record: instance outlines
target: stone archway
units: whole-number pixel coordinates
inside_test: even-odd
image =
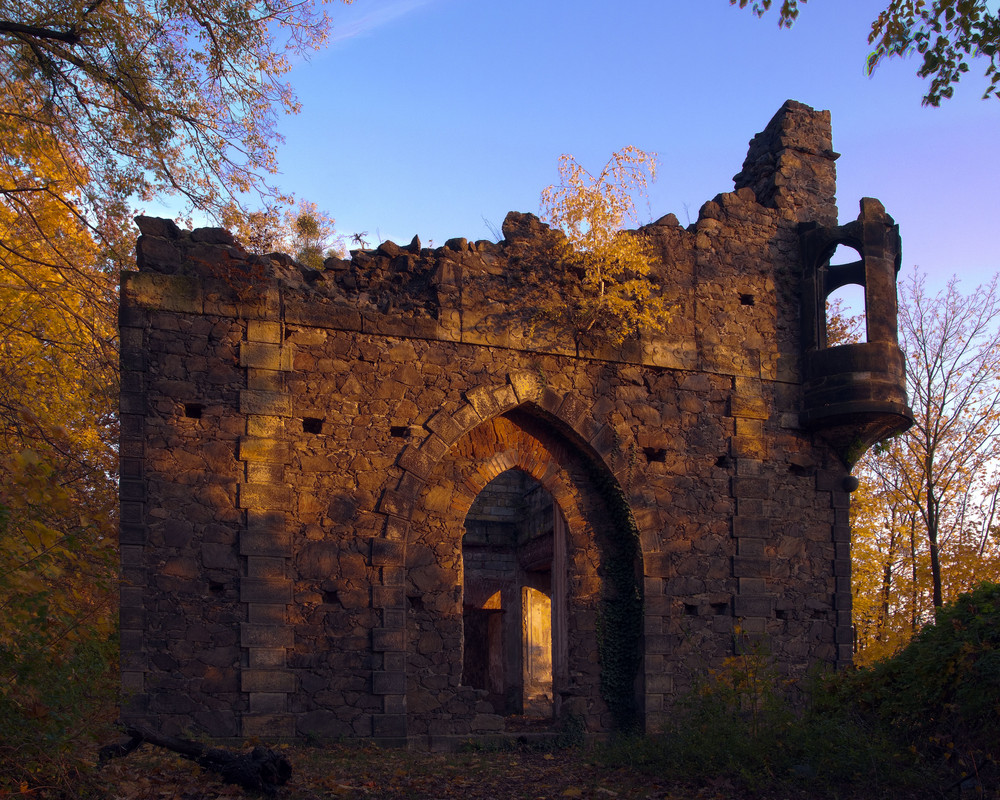
[[[559,592],[566,622],[559,647],[566,651],[554,659],[553,706],[561,715],[577,717],[590,731],[610,730],[617,720],[602,695],[602,662],[606,648],[598,633],[601,615],[620,587],[607,579],[611,562],[620,563],[623,547],[606,489],[615,479],[600,474],[600,467],[552,423],[523,406],[476,425],[455,441],[428,476],[425,489],[415,499],[405,549],[407,684],[406,704],[410,734],[477,734],[501,728],[502,716],[490,700],[490,685],[478,687],[464,684],[466,624],[462,542],[468,516],[477,496],[495,479],[511,469],[527,475],[549,494],[565,520],[565,566]],[[641,558],[637,550],[631,555],[635,589],[641,579]],[[635,641],[630,644],[638,655],[641,626],[636,618]],[[633,687],[639,663],[637,656],[627,683]],[[492,593],[475,601],[488,604]]]

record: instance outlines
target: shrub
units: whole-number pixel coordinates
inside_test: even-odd
[[[804,687],[781,679],[763,642],[755,644],[737,632],[737,654],[726,659],[719,670],[709,670],[692,692],[679,700],[666,733],[613,743],[603,753],[610,764],[623,765],[670,780],[719,786],[725,783],[753,792],[799,793],[811,797],[915,798],[928,795],[940,781],[928,777],[915,754],[900,746],[883,728],[881,721],[862,716],[847,696],[842,682],[818,675],[809,679]]]
[[[838,695],[852,699],[861,711],[879,719],[903,745],[927,759],[940,759],[950,764],[960,778],[968,774],[995,781],[997,762],[1000,756],[1000,584],[984,583],[939,610],[935,623],[925,626],[901,652],[889,659],[845,677]]]

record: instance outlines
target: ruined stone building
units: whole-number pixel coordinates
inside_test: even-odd
[[[676,697],[751,639],[764,638],[778,668],[795,676],[816,664],[843,665],[852,659],[849,520],[850,465],[875,441],[910,424],[896,325],[897,227],[876,200],[862,199],[857,219],[839,225],[829,114],[789,101],[753,140],[734,189],[706,203],[686,229],[671,214],[639,230],[659,255],[652,283],[674,312],[665,329],[616,346],[538,322],[517,288],[555,233],[529,215],[509,214],[499,243],[454,239],[437,249],[388,242],[312,271],[281,255],[250,256],[222,229],[180,230],[168,221],[141,217],[137,271],[123,275],[121,302],[121,639],[126,718],[170,732],[185,730],[216,736],[360,737],[437,748],[550,720],[553,727],[569,719],[593,734],[635,724],[651,732],[663,728]],[[865,287],[867,341],[828,347],[825,299],[843,284]],[[839,244],[857,252],[856,262],[830,266]]]

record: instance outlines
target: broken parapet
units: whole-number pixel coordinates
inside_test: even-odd
[[[746,186],[753,191],[759,203],[767,207],[779,209],[799,221],[809,221],[824,225],[837,225],[835,161],[840,155],[832,150],[830,111],[815,111],[802,103],[788,100],[762,131],[753,138],[741,171],[734,178],[736,190]]]

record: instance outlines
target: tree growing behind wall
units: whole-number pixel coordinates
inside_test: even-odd
[[[954,279],[937,295],[928,295],[923,274],[915,272],[900,284],[899,324],[902,347],[906,355],[908,396],[916,420],[911,430],[871,450],[859,465],[862,486],[852,502],[855,564],[855,619],[863,661],[889,654],[932,618],[936,609],[979,582],[1000,576],[1000,540],[997,505],[1000,494],[1000,297],[996,280],[965,294]]]
[[[917,54],[923,59],[917,73],[921,78],[931,78],[930,88],[922,100],[925,105],[938,106],[942,100],[952,96],[956,84],[969,69],[971,60],[976,59],[985,64],[985,77],[989,83],[982,98],[1000,97],[1000,11],[991,12],[985,0],[890,0],[889,4],[872,23],[868,41],[875,48],[867,58],[866,69],[870,76],[883,59]],[[799,0],[782,0],[778,18],[779,27],[791,27],[799,15]],[[771,8],[773,0],[730,0],[730,4],[744,8],[750,5],[755,14],[762,16]]]
[[[223,214],[223,223],[250,252],[260,254],[275,252],[292,254],[298,262],[314,270],[321,270],[326,258],[344,256],[343,239],[336,233],[335,220],[313,202],[301,200],[294,206],[281,207],[277,204],[271,204],[262,210],[247,212],[235,205],[228,206]]]
[[[595,332],[617,345],[644,330],[662,331],[669,318],[669,310],[662,298],[656,295],[650,277],[653,254],[649,243],[640,232],[625,230],[628,224],[638,225],[635,197],[645,198],[647,186],[655,177],[656,155],[630,146],[615,152],[595,176],[568,154],[559,159],[560,182],[546,188],[541,194],[542,218],[565,236],[556,242],[555,257],[561,269],[579,278],[582,292],[570,305],[547,309],[553,314],[563,316],[578,338]]]

